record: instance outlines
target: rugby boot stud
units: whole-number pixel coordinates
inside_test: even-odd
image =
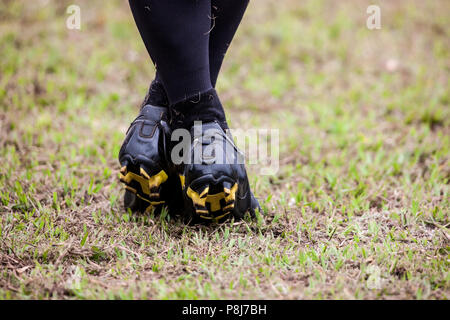
[[[185,158],[183,164],[179,167],[180,177],[185,203],[187,218],[193,221],[211,221],[220,222],[231,217],[238,219],[242,218],[247,211],[254,217],[255,210],[260,208],[258,202],[251,191],[244,163],[244,156],[235,145],[231,136],[224,131],[218,122],[213,121],[205,123],[196,122],[191,129],[191,143],[189,156]]]

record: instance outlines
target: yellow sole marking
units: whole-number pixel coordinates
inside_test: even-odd
[[[215,217],[205,216],[200,215],[200,219],[201,218],[208,220],[218,220],[230,214],[230,212],[228,212],[220,216]]]
[[[168,176],[163,169],[159,173],[149,178],[149,185],[150,189],[159,187],[160,185],[166,181],[167,181],[168,177]]]
[[[206,204],[207,194],[209,190],[209,187],[205,188],[205,189],[200,195],[189,187],[187,191],[187,196],[192,199],[193,203],[204,207]]]
[[[155,206],[158,205],[163,204],[166,202],[164,201],[151,201],[143,197],[138,194],[135,195],[140,198],[140,199],[145,201],[151,205]]]
[[[236,182],[231,189],[225,188],[223,189],[226,191],[215,194],[207,194],[206,198],[204,195],[209,191],[209,187],[204,190],[201,195],[194,191],[189,187],[187,191],[187,195],[192,199],[193,203],[202,206],[206,206],[206,202],[210,204],[211,212],[221,211],[221,207],[220,200],[224,199],[226,203],[233,202],[233,206],[234,208],[234,203],[238,186]],[[231,204],[223,208],[223,209],[227,208],[231,206]]]
[[[148,180],[143,177],[132,172],[128,172],[125,176],[121,175],[121,181],[122,181],[127,184],[130,184],[133,180],[138,182],[141,185],[142,191],[145,194],[149,194],[150,192],[148,182]]]
[[[180,180],[180,182],[183,190],[185,187],[185,176],[180,174],[179,176]]]
[[[143,197],[138,194],[135,195],[142,200],[143,200],[151,204],[151,201]]]
[[[211,211],[216,212],[214,211],[219,211],[221,208],[220,199],[224,199],[226,203],[233,202],[234,202],[235,199],[235,195],[239,186],[236,182],[234,185],[231,189],[224,188],[225,191],[217,194],[209,195],[208,194],[206,202],[210,203],[211,209]],[[228,206],[224,208],[222,209],[224,209],[228,207]]]
[[[217,218],[217,220],[222,218],[230,214],[230,212],[228,212],[220,216],[215,217],[216,220]]]
[[[238,185],[236,182],[230,190],[227,189],[228,194],[225,198],[226,202],[234,201],[236,197],[236,193],[238,189]]]
[[[125,189],[132,192],[132,193],[136,194],[137,192],[137,190],[129,186],[125,186]]]
[[[233,209],[234,207],[234,203],[233,203],[229,205],[228,205],[223,208],[223,210],[229,209]]]
[[[150,177],[147,173],[143,168],[140,168],[140,174],[146,178],[146,179],[150,179]]]
[[[218,211],[221,209],[220,200],[225,198],[225,196],[224,192],[221,192],[221,193],[210,195],[207,196],[206,201],[206,202],[210,203],[211,211],[216,212],[214,211]]]

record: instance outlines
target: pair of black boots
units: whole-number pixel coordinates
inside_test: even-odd
[[[154,81],[151,86],[138,116],[131,124],[119,153],[120,171],[120,181],[125,184],[124,207],[136,212],[160,211],[165,205],[171,215],[182,215],[186,222],[220,222],[231,217],[239,220],[248,212],[253,217],[256,209],[261,209],[250,188],[242,154],[235,145],[232,138],[226,131],[226,124],[214,118],[214,108],[208,108],[208,97],[199,97],[199,101],[193,102],[199,111],[206,110],[207,116],[202,115],[203,122],[196,122],[195,110],[191,113],[177,112],[177,108],[169,108],[161,83]]]

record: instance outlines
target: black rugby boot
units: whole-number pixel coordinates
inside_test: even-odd
[[[180,211],[182,206],[182,198],[180,185],[177,175],[172,172],[168,162],[166,141],[170,141],[170,129],[167,122],[168,112],[165,96],[162,87],[158,82],[154,81],[151,86],[138,116],[131,124],[119,153],[120,171],[120,181],[125,184],[124,207],[129,208],[134,212],[147,212],[155,209],[159,211],[166,204],[170,212]]]
[[[225,121],[215,120],[209,120],[208,115],[215,119],[217,114],[224,113],[214,106],[214,100],[218,99],[215,91],[209,94],[202,96],[196,101],[187,106],[190,111],[188,116],[178,111],[176,106],[171,108],[172,114],[171,124],[174,130],[178,128],[190,128],[190,143],[188,152],[182,155],[182,160],[178,160],[177,170],[179,174],[185,202],[185,219],[192,222],[205,221],[221,222],[231,217],[241,220],[248,211],[254,217],[256,209],[261,209],[258,202],[251,191],[244,163],[245,158],[241,151],[237,148],[230,134],[225,132],[227,126]],[[181,149],[174,146],[172,150],[172,161],[177,162],[174,158]],[[196,122],[196,109],[202,116],[203,122]],[[208,109],[212,105],[215,110]]]

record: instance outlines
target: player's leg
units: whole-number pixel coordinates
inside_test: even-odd
[[[209,45],[209,57],[211,81],[214,88],[226,53],[240,24],[249,2],[249,0],[211,0],[211,8],[212,22]]]
[[[155,65],[168,96],[170,104],[174,104],[192,96],[212,89],[209,66],[209,33],[211,25],[211,10],[210,1],[187,0],[166,0],[162,1],[144,0],[130,0],[129,2],[138,28],[147,49]]]
[[[196,138],[194,122],[201,121],[204,125],[200,130],[200,136],[204,135],[206,129],[215,130],[218,140],[210,140],[201,145],[204,149],[222,140],[222,154],[226,154],[227,161],[213,164],[202,161],[198,164],[194,158],[195,152],[191,152],[189,161],[178,166],[186,204],[193,216],[211,220],[229,216],[232,212],[236,217],[240,217],[247,211],[257,207],[257,203],[250,190],[247,177],[243,163],[236,163],[238,153],[232,141],[228,139],[224,131],[227,127],[225,116],[220,100],[211,83],[209,59],[209,37],[211,29],[211,3],[206,1],[169,0],[165,1],[130,0],[130,4],[139,29],[150,55],[155,64],[169,100],[171,117],[171,129],[182,128],[190,130],[193,145]]]

